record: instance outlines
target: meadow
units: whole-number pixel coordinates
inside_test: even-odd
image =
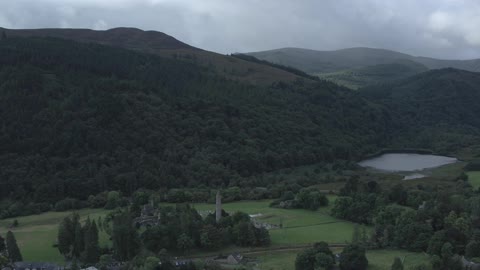
[[[311,211],[299,209],[285,209],[269,208],[270,200],[258,201],[243,201],[223,204],[223,209],[228,212],[242,211],[251,214],[262,214],[257,218],[263,222],[273,224],[283,224],[283,228],[270,231],[273,246],[281,246],[305,244],[321,241],[326,241],[330,243],[343,243],[350,240],[354,225],[353,223],[335,219],[328,214],[336,196],[329,196],[330,206],[324,207],[317,211]],[[20,226],[11,229],[15,235],[25,261],[46,261],[60,263],[64,263],[64,259],[55,246],[57,236],[58,226],[62,219],[72,212],[49,212],[43,214],[16,218]],[[85,209],[77,211],[84,221],[87,217],[97,220],[99,216],[104,216],[109,212],[102,209]],[[0,220],[0,235],[5,236],[14,219]],[[214,210],[214,204],[193,204],[199,212],[204,213]],[[107,234],[101,230],[100,235],[100,246],[111,245]]]
[[[469,171],[470,172],[467,172],[469,184],[470,183],[475,191],[476,190],[480,187],[480,171]]]
[[[54,245],[56,243],[58,227],[63,218],[71,214],[71,212],[48,212],[42,214],[15,218],[11,219],[0,220],[0,233],[4,238],[7,231],[10,230],[14,233],[21,252],[25,261],[35,262],[42,261],[52,262],[61,264],[64,263],[64,257],[60,254],[58,250]],[[85,209],[77,211],[83,221],[88,217],[97,220],[100,216],[104,217],[109,211],[100,209]],[[110,241],[108,235],[101,230],[99,234],[100,240],[100,246],[104,247],[110,245]],[[19,227],[8,229],[15,219],[19,221]]]
[[[274,224],[282,223],[284,228],[271,230],[272,247],[291,246],[306,244],[322,241],[339,244],[348,242],[351,238],[355,224],[333,218],[328,214],[336,198],[334,195],[329,195],[330,206],[320,208],[317,212],[299,209],[285,209],[269,208],[270,200],[258,201],[243,201],[223,204],[223,209],[228,212],[242,211],[254,215],[262,214],[256,218],[264,222]],[[49,212],[43,214],[16,218],[20,225],[13,229],[25,261],[46,261],[64,264],[64,258],[53,245],[56,241],[58,225],[64,217],[70,214],[70,212]],[[420,253],[415,253],[398,250],[373,250],[366,253],[370,263],[368,269],[373,270],[388,269],[396,256],[404,258],[406,268],[419,263],[428,261],[426,256]],[[293,270],[296,256],[299,250],[290,250],[281,251],[277,250],[253,255],[258,261],[258,270]],[[108,212],[102,209],[85,209],[78,212],[84,221],[87,217],[97,220],[100,216],[104,217]],[[214,205],[202,203],[193,205],[200,213],[204,214],[214,209]],[[14,219],[0,220],[0,234],[4,236]],[[111,245],[108,235],[103,230],[100,234],[101,246]],[[341,248],[333,248],[334,252],[341,252]]]
[[[282,228],[270,230],[272,246],[282,246],[303,244],[307,244],[321,241],[325,241],[329,243],[344,243],[350,240],[352,235],[355,224],[351,222],[340,220],[330,216],[330,210],[336,198],[334,195],[328,195],[329,201],[329,206],[320,208],[318,211],[312,211],[300,209],[287,209],[269,208],[270,200],[258,201],[243,201],[223,204],[222,207],[225,211],[232,213],[236,211],[241,211],[253,215],[258,215],[257,219],[262,222],[272,224],[282,224]],[[211,204],[194,204],[193,206],[200,212],[213,211],[215,205]]]

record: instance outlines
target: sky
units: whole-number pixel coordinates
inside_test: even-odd
[[[118,27],[135,27],[140,29],[161,31],[193,46],[221,53],[248,52],[288,47],[296,47],[320,50],[331,50],[354,47],[369,47],[390,49],[418,56],[424,56],[448,59],[461,59],[480,58],[480,0],[475,0],[0,0],[0,27],[19,29],[26,28],[87,28],[102,30]]]

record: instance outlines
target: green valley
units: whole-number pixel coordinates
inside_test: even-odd
[[[160,32],[126,28],[99,31],[80,29],[47,29],[15,30],[0,28],[0,226],[0,266],[20,268],[19,262],[55,263],[76,270],[92,267],[102,270],[196,270],[242,269],[255,270],[283,269],[310,270],[339,268],[343,270],[426,269],[457,270],[480,259],[480,161],[480,74],[475,60],[441,60],[414,56],[382,49],[358,48],[330,51],[317,51],[292,48],[255,53],[223,55],[196,48]],[[388,169],[363,164],[377,158],[388,165]],[[402,159],[388,159],[400,154]]]

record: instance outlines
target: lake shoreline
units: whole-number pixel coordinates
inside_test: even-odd
[[[455,156],[454,155],[438,153],[433,151],[433,150],[417,148],[386,148],[381,150],[380,150],[371,154],[369,154],[356,161],[359,162],[363,160],[375,158],[381,156],[385,154],[426,154],[430,155],[443,156],[447,157],[456,158],[460,161],[462,161]]]
[[[439,155],[400,152],[402,153],[395,152],[395,153],[389,152],[391,153],[385,153],[379,156],[363,160],[357,163],[362,167],[369,168],[381,171],[397,173],[402,174],[406,174],[410,176],[415,176],[410,173],[414,172],[418,173],[430,169],[443,166],[449,164],[459,162],[458,158]],[[411,177],[413,179],[419,177]]]

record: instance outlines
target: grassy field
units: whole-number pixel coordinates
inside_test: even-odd
[[[223,204],[223,208],[228,212],[243,211],[250,214],[262,214],[258,219],[268,223],[277,224],[282,223],[284,228],[271,230],[272,246],[282,246],[312,243],[320,241],[325,241],[331,243],[344,243],[351,239],[354,224],[333,218],[328,214],[336,197],[329,194],[330,205],[314,212],[300,209],[290,210],[269,208],[270,201],[246,201]],[[64,259],[53,245],[56,241],[58,225],[64,217],[70,214],[69,212],[50,212],[39,215],[16,218],[20,225],[13,230],[25,260],[30,261],[45,261],[63,263]],[[388,269],[396,256],[404,258],[406,267],[427,261],[427,257],[420,253],[411,253],[404,251],[377,250],[369,251],[367,255],[370,262],[369,270]],[[289,270],[294,269],[294,262],[298,251],[280,251],[275,252],[267,252],[256,255],[259,261],[259,270],[265,270],[275,269],[282,270]],[[87,216],[96,220],[100,216],[104,216],[108,211],[100,209],[87,209],[78,211],[84,221]],[[214,209],[214,204],[195,204],[194,207],[199,211],[204,213]],[[4,235],[13,219],[0,220],[0,234]],[[110,245],[107,235],[101,231],[100,236],[101,246]],[[337,248],[333,252],[339,252],[342,250]]]
[[[49,212],[44,214],[16,218],[20,225],[16,228],[12,229],[15,235],[22,254],[25,261],[45,261],[59,263],[63,263],[64,261],[63,257],[53,245],[56,241],[58,226],[62,219],[72,213],[68,212]],[[78,212],[84,221],[88,216],[92,219],[97,220],[99,216],[104,216],[108,211],[101,209],[86,209],[78,211]],[[13,221],[13,219],[7,219],[3,220],[0,220],[0,233],[4,238],[9,226]],[[107,234],[102,231],[99,235],[100,237],[100,246],[111,245]]]
[[[480,187],[480,171],[469,171],[471,172],[467,172],[469,184],[470,183],[475,191],[476,190]]]
[[[353,233],[354,223],[336,219],[329,215],[330,210],[336,197],[329,194],[330,206],[324,207],[317,211],[311,211],[299,209],[284,209],[270,208],[269,205],[271,201],[267,200],[263,201],[254,201],[236,202],[223,204],[223,209],[228,212],[242,211],[251,214],[261,214],[256,218],[263,222],[271,224],[283,224],[283,228],[270,230],[272,245],[289,245],[313,243],[320,241],[325,241],[331,243],[343,243],[350,240]],[[198,211],[213,211],[215,205],[211,204],[193,204]]]
[[[367,252],[367,257],[369,261],[369,270],[379,270],[390,269],[395,257],[400,257],[404,262],[404,269],[409,269],[414,266],[423,263],[429,266],[429,258],[427,254],[421,253],[410,252],[401,250],[372,250]]]
[[[371,250],[367,252],[367,257],[369,261],[369,270],[381,270],[390,269],[391,266],[395,257],[399,257],[404,260],[404,268],[407,269],[418,264],[423,263],[428,264],[428,256],[421,253],[417,253],[400,250]],[[259,263],[258,268],[261,270],[294,270],[294,267],[297,251],[284,252],[266,253],[257,257]],[[341,252],[341,249],[335,249],[334,253]]]

